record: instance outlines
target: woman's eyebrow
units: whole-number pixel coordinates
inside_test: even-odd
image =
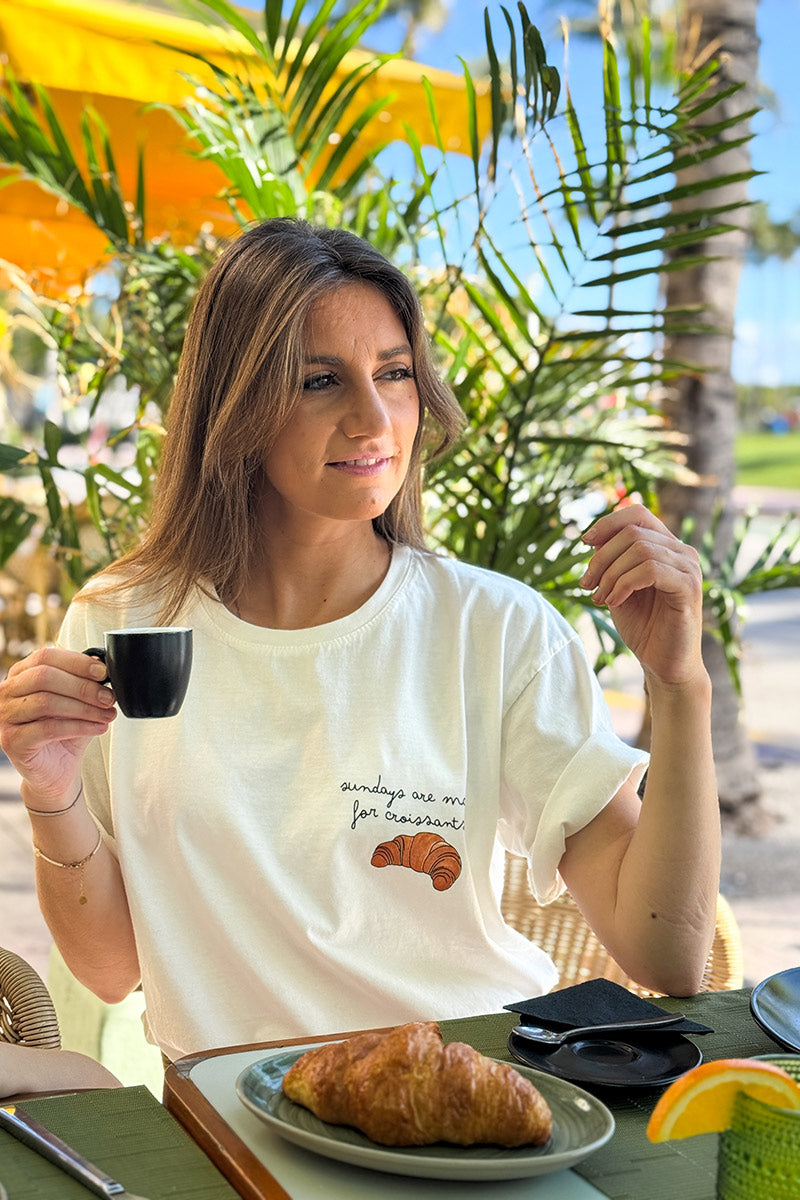
[[[377,358],[381,361],[387,361],[399,356],[413,356],[410,344],[404,343],[378,352]],[[308,365],[343,365],[345,360],[339,356],[331,355],[314,355],[308,354],[305,360]]]

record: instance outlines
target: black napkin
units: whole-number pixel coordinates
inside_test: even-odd
[[[504,1009],[523,1015],[522,1024],[537,1024],[558,1030],[659,1016],[667,1011],[611,981],[599,977],[543,996],[505,1005]],[[677,1033],[691,1033],[696,1034],[713,1032],[710,1027],[685,1018],[670,1029]]]

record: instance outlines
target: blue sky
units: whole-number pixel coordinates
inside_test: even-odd
[[[775,94],[777,110],[759,114],[754,124],[753,165],[764,174],[751,181],[751,198],[766,201],[774,221],[788,220],[800,211],[800,85],[798,81],[797,53],[800,42],[800,0],[759,0],[758,27],[761,39],[760,73],[763,84]],[[773,262],[761,266],[745,265],[740,282],[734,350],[734,376],[741,382],[770,384],[800,383],[800,250],[789,264]],[[483,23],[484,0],[457,0],[457,12],[439,33],[422,33],[417,46],[417,60],[450,69],[459,69],[458,57],[475,58],[484,51]],[[543,6],[532,0],[527,5],[530,16],[539,27],[558,64],[558,42],[547,37],[552,18],[545,15]],[[500,15],[500,3],[490,0],[489,11]],[[576,92],[579,84],[573,73],[570,82]],[[451,13],[455,12],[456,0],[448,0]]]
[[[767,202],[772,220],[786,221],[800,212],[800,92],[796,54],[800,43],[800,0],[760,0],[758,11],[761,81],[775,94],[776,110],[761,112],[754,122],[753,165],[763,173],[751,182],[751,197]],[[772,262],[759,266],[747,264],[742,272],[738,300],[733,367],[735,377],[742,383],[800,384],[800,250],[788,264]],[[443,0],[451,14],[440,32],[422,31],[417,41],[417,61],[460,72],[459,56],[471,61],[484,55],[483,14],[485,6],[496,16],[493,28],[503,29],[500,0]],[[554,5],[528,0],[527,11],[542,33],[556,65],[561,62],[558,36],[547,36],[553,26]],[[394,50],[400,43],[402,23],[386,21],[370,32],[370,43],[375,49]],[[574,67],[569,81],[579,103],[580,82]],[[245,0],[250,7],[260,6],[259,0]],[[516,5],[509,1],[505,6],[513,13]]]

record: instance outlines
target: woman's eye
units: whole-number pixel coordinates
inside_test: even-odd
[[[415,378],[413,369],[406,366],[399,366],[389,370],[384,374],[383,378],[393,381],[400,381],[413,379]]]
[[[330,372],[326,372],[306,378],[303,385],[304,391],[320,391],[332,387],[336,382],[336,376]]]

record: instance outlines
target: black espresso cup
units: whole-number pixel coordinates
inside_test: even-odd
[[[121,713],[130,718],[156,718],[171,717],[178,713],[187,691],[192,666],[192,632],[190,628],[164,627],[160,628],[133,628],[107,631],[104,636],[105,648],[91,647],[83,652],[103,661]]]

